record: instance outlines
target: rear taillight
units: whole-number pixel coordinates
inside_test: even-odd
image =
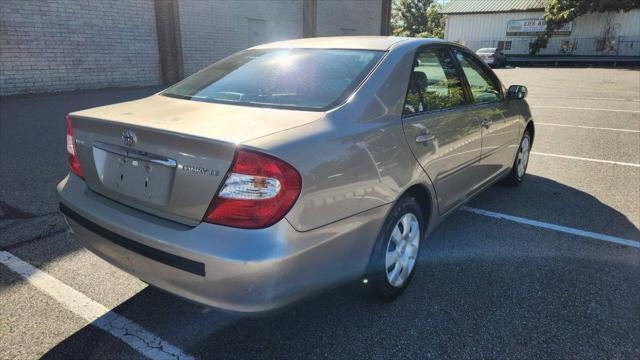
[[[79,177],[84,179],[83,173],[79,162],[75,148],[75,139],[73,135],[73,131],[70,119],[67,114],[66,121],[66,125],[67,129],[66,136],[67,150],[69,162],[70,171]]]
[[[211,203],[203,221],[229,226],[243,228],[262,228],[270,226],[284,217],[296,200],[300,192],[301,186],[301,179],[299,173],[290,165],[272,156],[244,149],[238,149],[234,161],[226,176],[223,184]]]

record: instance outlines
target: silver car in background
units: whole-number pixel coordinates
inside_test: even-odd
[[[507,62],[507,58],[502,51],[495,48],[482,48],[478,50],[477,49],[476,53],[488,66],[499,68],[497,67],[502,67],[506,66]]]
[[[366,277],[371,291],[384,301],[394,300],[406,288],[417,269],[420,247],[439,223],[461,205],[499,180],[516,185],[523,180],[535,132],[523,85],[505,89],[492,71],[472,52],[462,46],[437,40],[387,37],[333,37],[285,41],[258,46],[227,57],[162,92],[144,99],[74,112],[67,117],[67,149],[71,173],[59,183],[60,207],[75,238],[95,254],[150,284],[202,304],[234,312],[253,313],[276,309],[337,285]]]

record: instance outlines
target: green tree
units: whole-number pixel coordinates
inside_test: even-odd
[[[548,0],[545,9],[546,31],[540,35],[529,45],[531,54],[533,55],[546,46],[554,31],[559,30],[562,26],[587,13],[602,13],[612,11],[628,11],[640,8],[640,0]]]
[[[439,1],[431,0],[394,0],[392,5],[391,24],[392,33],[397,36],[420,37],[443,38],[444,34],[445,19],[444,14],[440,13],[442,5]]]

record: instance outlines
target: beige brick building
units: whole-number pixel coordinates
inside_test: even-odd
[[[353,35],[378,35],[388,33],[390,0],[129,0],[1,0],[0,5],[0,95],[7,95],[110,87],[151,85],[174,82],[234,52],[265,42],[312,36]]]

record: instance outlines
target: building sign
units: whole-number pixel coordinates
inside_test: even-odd
[[[506,36],[533,36],[538,35],[544,33],[546,26],[546,21],[543,19],[519,19],[515,20],[508,20],[507,27]],[[572,28],[572,22],[569,22],[560,29],[553,32],[554,35],[570,35]]]

